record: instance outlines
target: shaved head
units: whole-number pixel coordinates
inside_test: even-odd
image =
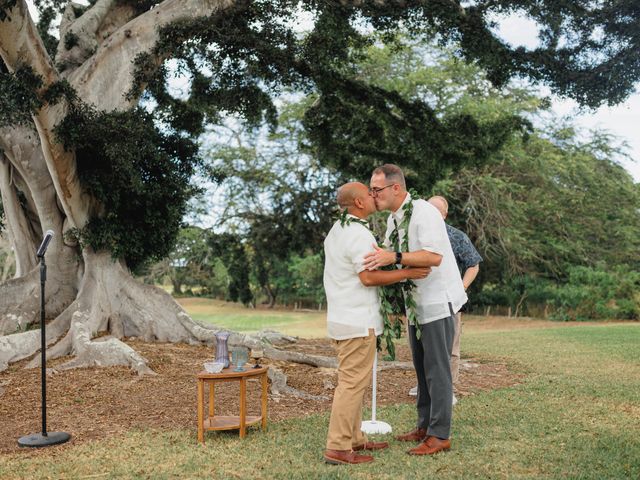
[[[367,186],[359,182],[351,182],[341,186],[337,191],[337,202],[340,209],[360,218],[366,218],[376,211],[376,206]]]
[[[356,198],[360,198],[369,194],[368,189],[365,185],[359,182],[351,182],[343,185],[338,189],[337,194],[337,202],[340,208],[347,208],[353,206]]]
[[[446,199],[444,197],[440,196],[434,196],[432,197],[427,201],[437,208],[440,212],[443,218],[446,218],[448,213],[448,203]]]

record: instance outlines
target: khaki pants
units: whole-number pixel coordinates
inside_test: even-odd
[[[452,349],[450,365],[451,365],[452,381],[454,385],[458,382],[459,375],[460,359],[460,346],[461,326],[462,328],[461,319],[461,313],[459,312],[454,316],[455,322],[455,332]]]
[[[333,450],[350,450],[355,446],[363,445],[367,440],[361,430],[363,400],[365,392],[371,382],[373,361],[376,350],[376,337],[373,329],[369,329],[369,337],[360,337],[351,339],[336,341],[336,347],[338,355],[338,385],[335,389],[328,432],[326,448]]]

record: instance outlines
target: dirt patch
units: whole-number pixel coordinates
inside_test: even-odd
[[[137,341],[127,341],[147,359],[151,368],[160,375],[140,377],[123,367],[82,369],[52,373],[47,379],[47,392],[48,430],[70,432],[73,440],[68,444],[57,448],[64,448],[94,439],[100,439],[136,428],[182,429],[192,428],[196,439],[196,384],[194,376],[213,355],[212,347],[177,344],[150,344]],[[41,428],[40,369],[23,370],[23,361],[0,374],[0,453],[20,451],[16,440],[23,435],[39,432]],[[278,366],[289,376],[289,385],[316,395],[325,395],[329,398],[324,401],[304,400],[289,396],[269,397],[269,422],[330,410],[333,388],[337,383],[336,370],[277,362]],[[503,387],[516,384],[522,379],[501,363],[483,363],[470,359],[463,359],[457,396],[463,397],[479,391]],[[414,403],[415,399],[406,393],[416,384],[414,371],[386,370],[378,375],[378,404]],[[216,389],[216,414],[237,414],[239,385],[234,382],[220,384]],[[331,341],[323,339],[302,340],[290,348],[323,355],[335,355]],[[248,387],[248,414],[259,413],[259,382],[251,381]],[[410,362],[410,353],[407,345],[398,345],[398,360]],[[53,369],[67,359],[59,359],[48,366]]]

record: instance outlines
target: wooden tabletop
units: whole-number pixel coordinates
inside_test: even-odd
[[[235,378],[249,377],[261,375],[268,371],[268,366],[262,366],[259,368],[253,368],[253,365],[248,363],[243,367],[245,371],[239,372],[234,371],[235,366],[231,366],[222,370],[220,373],[211,373],[204,371],[199,372],[197,375],[197,379],[212,379]]]

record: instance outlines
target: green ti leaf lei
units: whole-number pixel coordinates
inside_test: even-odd
[[[405,303],[408,308],[414,306],[413,312],[415,311],[415,301],[405,302],[406,293],[407,289],[406,284],[396,283],[395,284],[378,287],[378,293],[380,301],[380,311],[383,321],[383,331],[381,335],[377,337],[377,350],[382,351],[382,344],[384,343],[387,353],[383,360],[391,361],[395,360],[396,356],[394,338],[401,339],[402,327],[401,317],[405,314]],[[369,223],[364,220],[352,216],[348,216],[347,209],[343,209],[340,213],[338,219],[342,227],[349,225],[353,222],[359,223],[371,231],[378,244],[381,243],[370,227]],[[405,219],[408,218],[405,228],[408,228],[408,224],[412,211],[412,202],[409,202],[409,212],[406,211],[407,204],[404,206],[405,210]],[[399,267],[394,264],[380,268],[380,270],[394,270]],[[398,250],[397,245],[398,233],[396,228],[391,236],[392,243],[395,232],[396,244],[393,246]],[[408,251],[408,241],[406,237],[403,243],[404,251]],[[416,287],[411,281],[412,286],[409,291]],[[412,199],[415,192],[411,191]],[[415,320],[415,313],[412,314]],[[403,221],[400,225],[405,225]]]
[[[409,252],[409,237],[408,232],[413,210],[413,201],[419,198],[418,193],[412,189],[408,191],[412,199],[402,206],[404,214],[399,226],[394,218],[394,229],[391,234],[389,239],[395,251],[405,252]],[[399,284],[404,295],[404,311],[396,307],[396,311],[393,312],[394,315],[399,316],[406,312],[408,320],[408,324],[416,326],[416,335],[417,339],[422,338],[416,311],[417,305],[413,295],[416,285],[412,280],[408,279],[406,281]],[[399,232],[402,229],[404,233],[401,246],[399,240]],[[383,290],[388,287],[382,287]]]
[[[349,225],[354,222],[362,225],[366,228],[371,231],[369,223],[367,221],[354,216],[348,216],[348,212],[346,208],[340,212],[338,219],[342,227]]]

